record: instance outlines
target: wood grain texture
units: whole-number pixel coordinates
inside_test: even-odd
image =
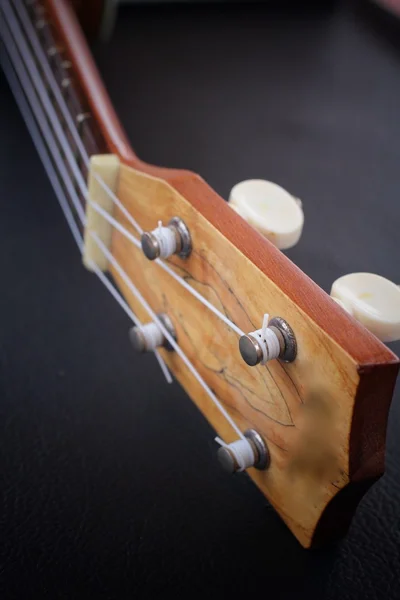
[[[379,475],[383,468],[378,451],[384,446],[385,422],[398,366],[392,353],[341,310],[314,284],[305,309],[273,280],[273,270],[268,274],[254,263],[192,204],[166,182],[125,166],[120,166],[119,197],[145,230],[154,228],[158,218],[166,222],[176,214],[184,219],[191,231],[194,249],[189,259],[183,261],[176,257],[168,261],[183,278],[245,332],[260,328],[264,312],[284,317],[295,331],[299,348],[297,360],[289,366],[276,361],[254,368],[249,367],[242,361],[238,349],[238,335],[154,263],[150,262],[118,231],[113,232],[112,252],[155,311],[168,313],[177,329],[179,344],[242,430],[252,427],[258,430],[267,442],[271,453],[271,468],[267,471],[249,470],[250,475],[304,546],[312,545],[313,539],[326,541],[318,526],[326,509],[336,506],[331,501],[339,491],[360,479],[368,480]],[[234,441],[237,437],[176,354],[165,353],[164,357],[172,371],[205,416],[226,441]],[[132,307],[143,321],[149,318],[115,272],[110,269]],[[343,347],[333,338],[337,327],[348,332],[352,343]],[[275,248],[268,243],[263,246],[265,262],[273,264]],[[340,513],[332,514],[337,534],[340,514],[348,521],[349,513],[340,505]],[[318,306],[327,315],[325,322],[312,318]],[[365,352],[368,363],[359,362],[360,352]],[[117,213],[117,218],[129,229],[126,219]],[[306,287],[309,280],[302,274]]]
[[[398,360],[388,349],[349,316],[278,250],[249,226],[196,174],[180,170],[155,167],[142,162],[133,152],[113,108],[70,6],[66,0],[47,0],[46,4],[66,48],[94,117],[110,151],[118,155],[127,166],[123,168],[120,183],[120,197],[144,228],[153,228],[157,219],[167,220],[176,213],[188,222],[195,240],[195,252],[187,262],[171,261],[179,273],[244,330],[254,330],[260,326],[262,314],[266,311],[286,318],[295,330],[299,343],[299,356],[294,364],[285,366],[277,362],[254,369],[245,366],[238,353],[236,335],[182,289],[155,265],[150,263],[118,233],[114,232],[112,244],[113,251],[155,310],[165,310],[171,314],[177,328],[181,345],[241,427],[255,426],[267,438],[272,456],[271,468],[267,473],[251,472],[253,478],[304,546],[319,544],[342,533],[362,494],[370,483],[382,473],[387,417],[398,368]],[[235,436],[174,354],[165,357],[179,380],[225,441],[232,441]],[[147,319],[142,310],[124,289],[131,304],[141,319]]]

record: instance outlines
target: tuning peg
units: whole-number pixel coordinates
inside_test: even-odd
[[[242,471],[248,468],[253,467],[259,470],[266,470],[270,464],[270,456],[268,448],[264,440],[258,432],[252,428],[244,432],[245,439],[240,439],[230,444],[226,444],[219,438],[215,439],[221,446],[217,453],[218,459],[222,467],[229,473],[234,473],[238,471]]]
[[[135,350],[140,353],[156,350],[158,348],[163,347],[169,351],[173,351],[173,347],[164,336],[160,328],[156,322],[152,322],[139,326],[135,326],[130,329],[129,336],[132,344]],[[177,337],[175,329],[169,317],[164,313],[158,314],[158,318],[174,340],[177,341]]]
[[[162,226],[161,220],[157,228],[152,231],[147,231],[142,234],[141,239],[141,244],[144,255],[150,260],[154,260],[158,258],[167,258],[175,254],[184,259],[190,255],[192,248],[192,243],[189,230],[183,220],[178,217],[173,217],[169,222],[167,226]]]
[[[251,179],[240,182],[233,187],[228,201],[231,207],[251,225],[280,249],[287,249],[293,247],[299,240],[301,236],[304,222],[304,217],[301,201],[293,196],[280,186],[269,181],[258,179]]]
[[[275,317],[269,321],[269,315],[265,313],[262,328],[239,337],[239,351],[244,361],[250,366],[263,365],[267,362],[278,358],[285,362],[293,362],[297,354],[297,342],[293,331],[287,322],[280,317]]]
[[[353,316],[383,342],[392,342],[400,339],[400,287],[384,277],[370,273],[353,273],[341,277],[333,283],[330,295],[344,309]]]

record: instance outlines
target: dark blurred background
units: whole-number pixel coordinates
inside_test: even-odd
[[[151,355],[138,359],[133,353],[126,334],[130,323],[106,291],[84,269],[49,184],[3,77],[0,83],[1,169],[0,263],[2,272],[0,358],[0,473],[3,504],[1,513],[0,588],[3,598],[99,598],[234,597],[377,599],[400,599],[400,467],[399,463],[400,397],[397,389],[389,421],[386,474],[369,492],[360,505],[345,541],[319,552],[304,551],[246,475],[230,477],[221,471],[215,456],[214,432],[177,384],[167,387]],[[303,238],[287,255],[329,293],[332,281],[347,272],[367,270],[399,282],[400,29],[397,20],[368,2],[321,2],[317,4],[300,2],[133,5],[121,7],[110,42],[93,47],[98,66],[135,150],[144,160],[161,165],[194,169],[227,199],[231,187],[242,179],[258,177],[275,181],[302,199],[306,218]],[[399,342],[392,349],[400,354]]]

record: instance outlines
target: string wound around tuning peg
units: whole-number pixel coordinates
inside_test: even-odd
[[[137,352],[142,353],[156,350],[158,348],[163,347],[169,351],[173,351],[173,348],[164,335],[158,323],[154,321],[143,325],[132,327],[129,332],[129,335],[132,345]],[[175,329],[171,320],[164,312],[157,315],[157,317],[165,328],[175,341],[177,341],[177,337]]]
[[[214,439],[220,446],[218,453],[218,458],[221,465],[227,472],[231,473],[240,472],[252,467],[260,470],[264,470],[268,468],[270,463],[270,457],[267,445],[261,435],[255,429],[247,429],[244,433],[242,438],[231,443],[226,443],[219,437]]]
[[[264,314],[262,327],[258,330],[254,331],[242,336],[239,341],[239,350],[244,361],[250,366],[263,365],[270,361],[278,358],[285,362],[291,362],[296,358],[297,352],[297,342],[293,331],[287,322],[279,316],[269,320],[269,314]]]
[[[150,260],[156,260],[157,258],[166,259],[175,254],[184,259],[190,255],[192,248],[192,242],[189,230],[183,220],[178,217],[174,217],[169,221],[167,226],[163,226],[161,221],[158,222],[158,227],[151,231],[144,232],[141,237],[141,244],[144,255]]]

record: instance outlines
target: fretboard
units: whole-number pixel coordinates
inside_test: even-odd
[[[35,127],[40,133],[48,155],[58,176],[65,195],[71,207],[71,185],[73,186],[82,206],[85,207],[85,195],[81,186],[77,185],[78,172],[83,182],[87,180],[87,157],[104,152],[106,145],[90,109],[72,64],[52,22],[51,17],[43,2],[28,0],[3,0],[1,8],[1,59],[3,68],[11,84],[11,78],[18,90],[20,101],[28,108]],[[52,117],[52,110],[56,117],[57,123]]]

